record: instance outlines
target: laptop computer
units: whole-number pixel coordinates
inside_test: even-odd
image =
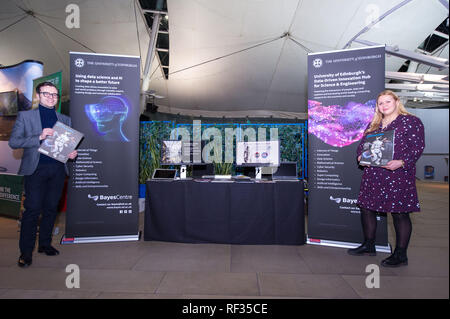
[[[279,167],[272,173],[272,180],[277,181],[300,181],[297,177],[297,162],[281,162]]]
[[[152,178],[152,180],[174,180],[176,176],[177,172],[177,170],[175,169],[166,169],[156,168],[153,173]]]

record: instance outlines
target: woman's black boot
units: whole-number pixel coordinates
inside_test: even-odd
[[[397,267],[401,266],[408,265],[408,260],[405,248],[395,248],[394,253],[390,256],[382,261],[381,265],[385,267]]]
[[[376,256],[375,240],[365,240],[363,244],[356,248],[350,249],[347,250],[348,254],[355,256],[364,256],[362,255]]]

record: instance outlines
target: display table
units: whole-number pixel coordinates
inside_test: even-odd
[[[236,182],[232,183],[222,182],[203,182],[191,180],[161,181],[150,180],[146,184],[146,195],[144,233],[144,240],[168,241],[190,243],[254,244],[275,244],[296,245],[305,244],[303,185],[302,181],[296,182],[250,183]]]

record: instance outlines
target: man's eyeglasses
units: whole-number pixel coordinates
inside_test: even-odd
[[[40,92],[40,95],[41,93],[44,97],[48,98],[51,97],[56,99],[57,98],[59,97],[59,94],[55,93],[44,92]]]

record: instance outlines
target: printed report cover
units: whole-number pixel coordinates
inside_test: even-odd
[[[377,166],[384,166],[393,159],[394,147],[394,139],[395,135],[393,130],[372,134],[367,135],[366,140],[363,146],[363,151],[360,162],[360,165]]]
[[[66,163],[68,159],[68,154],[72,152],[77,146],[83,137],[84,136],[81,132],[77,131],[70,127],[58,121],[57,121],[53,127],[54,133],[52,136],[48,136],[42,143],[38,151],[61,162]]]

